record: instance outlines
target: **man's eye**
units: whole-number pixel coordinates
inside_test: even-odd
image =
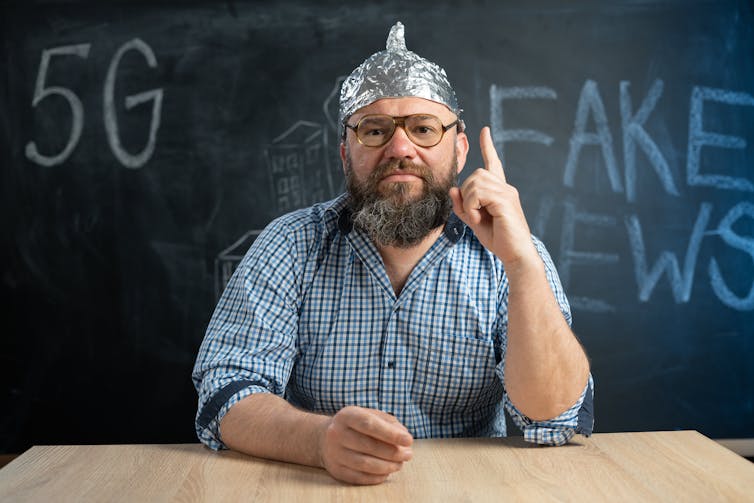
[[[364,129],[362,134],[365,136],[379,136],[385,134],[383,129],[375,128],[368,128]]]
[[[421,125],[414,127],[413,132],[414,134],[419,135],[431,135],[436,133],[436,131],[433,127],[425,125]]]

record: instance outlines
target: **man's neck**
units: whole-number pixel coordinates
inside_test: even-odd
[[[389,246],[376,246],[385,264],[386,271],[396,296],[399,295],[412,271],[426,253],[437,240],[442,233],[443,227],[434,228],[422,241],[412,247],[404,248]]]

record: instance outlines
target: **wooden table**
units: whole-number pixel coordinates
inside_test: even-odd
[[[294,502],[331,501],[374,501],[385,503],[432,501],[633,501],[754,501],[754,464],[694,431],[595,434],[590,438],[577,436],[571,444],[561,447],[538,447],[525,444],[520,438],[416,440],[413,460],[381,485],[362,487],[345,485],[330,478],[323,470],[254,458],[228,451],[216,453],[197,444],[163,445],[42,446],[30,449],[0,471],[0,501],[214,501],[287,501]]]

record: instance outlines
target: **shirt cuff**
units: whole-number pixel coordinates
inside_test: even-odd
[[[256,393],[271,393],[268,389],[254,381],[241,380],[232,382],[219,390],[211,397],[197,413],[195,425],[197,435],[200,441],[213,450],[228,449],[222,441],[220,433],[220,424],[224,416],[232,406],[249,396]]]
[[[533,443],[558,446],[566,443],[577,433],[587,436],[591,435],[594,423],[593,402],[594,386],[593,379],[590,373],[587,384],[579,398],[573,406],[553,419],[541,421],[533,421],[520,412],[512,403],[508,400],[508,410],[514,422],[523,432],[524,440]]]

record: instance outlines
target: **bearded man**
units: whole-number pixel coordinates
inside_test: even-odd
[[[543,244],[531,235],[516,190],[508,184],[488,128],[483,128],[479,139],[484,165],[456,187],[457,175],[464,167],[469,147],[455,94],[443,69],[406,49],[402,24],[391,29],[386,50],[371,55],[343,82],[339,111],[343,131],[340,152],[349,191],[336,199],[279,217],[257,238],[230,281],[211,320],[192,375],[200,398],[195,427],[200,440],[213,449],[229,448],[257,456],[321,467],[337,479],[356,484],[379,484],[411,459],[413,438],[506,435],[505,409],[530,442],[563,445],[575,434],[591,434],[593,385],[585,352],[570,329],[570,310],[553,263]]]

